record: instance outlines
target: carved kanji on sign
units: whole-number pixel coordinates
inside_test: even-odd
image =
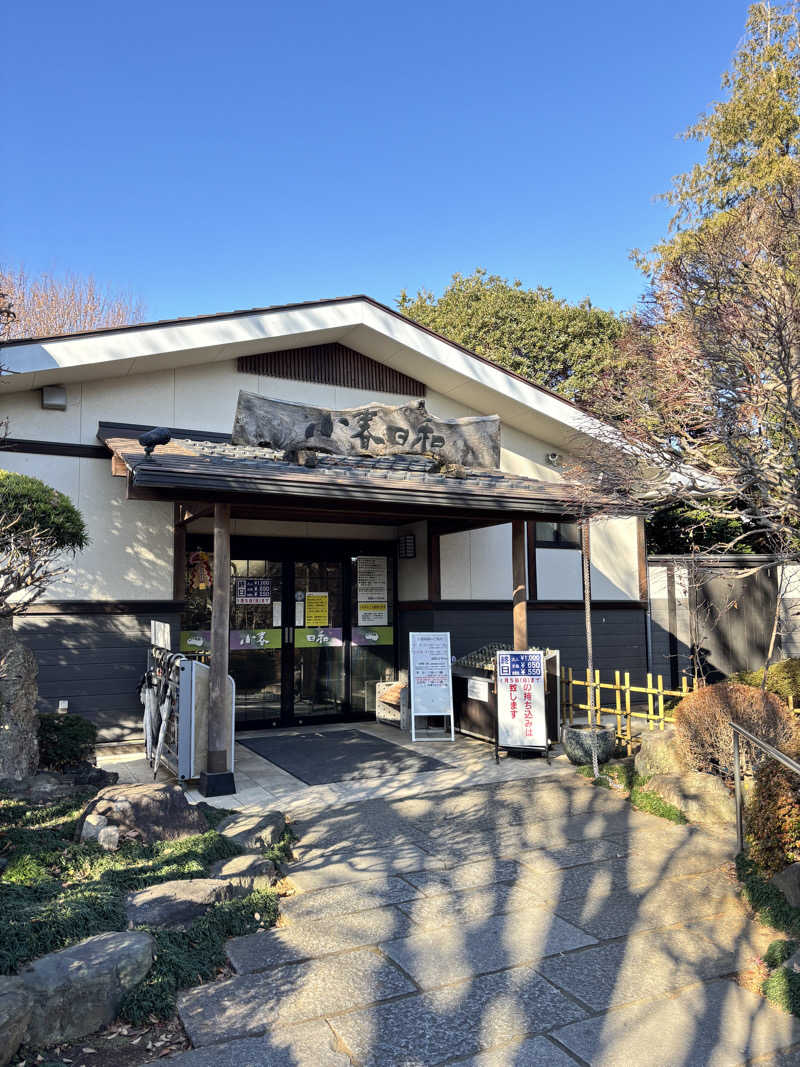
[[[241,390],[239,395],[231,443],[253,446],[262,446],[290,452],[306,449],[340,455],[364,455],[421,454],[434,456],[444,462],[469,467],[498,468],[500,460],[500,419],[496,415],[443,420],[430,416],[423,401],[396,407],[379,404],[337,411],[271,399]]]

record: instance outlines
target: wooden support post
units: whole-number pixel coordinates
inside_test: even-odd
[[[201,776],[200,791],[205,796],[225,795],[235,792],[234,778],[231,769],[232,746],[230,715],[231,710],[228,703],[229,628],[230,608],[230,505],[217,503],[214,508],[214,543],[209,687],[207,771]]]
[[[173,509],[173,600],[185,601],[186,593],[186,529],[182,521],[182,506],[176,503]]]
[[[513,588],[512,606],[513,618],[513,641],[515,650],[526,650],[528,646],[526,556],[525,521],[515,519],[512,523],[512,566]]]

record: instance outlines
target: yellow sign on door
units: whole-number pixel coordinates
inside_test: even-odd
[[[327,627],[329,624],[329,596],[328,592],[308,592],[305,599],[306,611],[306,617],[305,624],[307,628],[314,627]]]

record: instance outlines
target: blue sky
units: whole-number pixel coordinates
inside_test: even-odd
[[[553,288],[557,295],[622,310],[631,305],[642,287],[628,250],[651,245],[665,230],[669,211],[652,200],[700,151],[676,137],[720,93],[719,80],[743,32],[747,4],[731,0],[519,2],[297,3],[151,0],[122,4],[36,2],[6,5],[0,20],[4,117],[0,261],[37,271],[73,269],[138,294],[152,319],[364,292],[391,304],[403,287],[441,290],[454,271],[470,272],[476,266]]]

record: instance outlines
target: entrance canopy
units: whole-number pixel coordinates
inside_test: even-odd
[[[426,519],[445,519],[452,530],[532,518],[564,522],[601,507],[602,501],[572,483],[543,481],[491,469],[459,467],[425,455],[339,456],[308,449],[290,455],[270,448],[231,444],[224,436],[169,430],[171,440],[148,456],[137,438],[149,427],[100,422],[98,436],[112,452],[112,473],[127,478],[129,498],[230,503],[233,517],[258,517],[259,512],[281,513],[281,518],[309,521],[341,520],[344,509],[348,521],[399,525]]]

